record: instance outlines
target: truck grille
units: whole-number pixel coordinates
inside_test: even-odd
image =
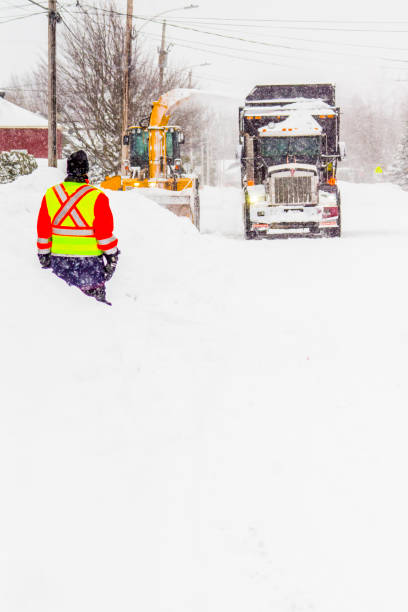
[[[291,204],[312,203],[312,176],[292,176],[290,177],[277,177],[274,179],[275,183],[275,204]]]

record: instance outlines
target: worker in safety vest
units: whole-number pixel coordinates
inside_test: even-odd
[[[71,285],[75,285],[86,294],[109,304],[106,300],[105,282],[111,278],[116,268],[119,252],[117,246],[118,241],[113,234],[113,218],[107,196],[97,188],[89,184],[88,177],[89,165],[86,153],[80,150],[72,154],[67,161],[67,176],[63,182],[48,189],[42,200],[37,226],[38,239],[37,243],[39,260],[42,268],[51,268],[54,273]]]

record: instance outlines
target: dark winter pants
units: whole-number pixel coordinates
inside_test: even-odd
[[[105,301],[105,276],[103,256],[81,257],[57,256],[51,255],[51,266],[53,273],[70,285],[74,285],[86,294],[96,298],[98,301]]]

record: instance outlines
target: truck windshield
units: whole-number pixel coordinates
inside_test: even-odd
[[[143,131],[139,132],[130,132],[130,161],[132,167],[137,166],[144,167],[148,165],[148,135],[147,131]]]
[[[320,153],[320,137],[312,136],[307,136],[303,137],[264,137],[260,139],[261,156],[270,159],[273,164],[285,163],[288,156],[291,158],[295,157],[297,161],[312,163],[316,161]]]
[[[171,132],[167,132],[166,135],[166,154],[168,158],[172,158],[174,157],[173,146],[173,133]]]
[[[171,132],[166,132],[166,154],[167,158],[175,159],[180,157],[180,148],[178,140],[178,133],[175,131]]]

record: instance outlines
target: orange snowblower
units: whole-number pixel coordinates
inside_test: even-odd
[[[180,103],[191,97],[194,91],[186,89],[174,89],[162,95],[159,100],[154,102],[148,127],[136,126],[129,127],[124,138],[124,143],[128,148],[128,159],[126,165],[126,176],[108,176],[101,184],[102,189],[123,190],[139,189],[144,196],[154,201],[179,216],[187,216],[198,229],[200,225],[200,206],[198,188],[198,177],[184,172],[180,155],[180,146],[184,141],[184,136],[179,126],[168,125],[171,113]]]

